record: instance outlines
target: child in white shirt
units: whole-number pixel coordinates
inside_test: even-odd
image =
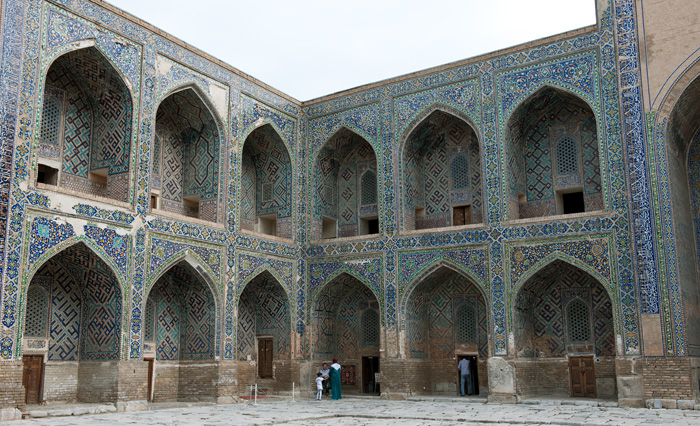
[[[323,387],[323,380],[321,372],[317,373],[317,377],[315,380],[317,388],[317,397],[316,399],[320,401],[322,397]]]

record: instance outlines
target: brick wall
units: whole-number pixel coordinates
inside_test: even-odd
[[[77,397],[80,402],[92,403],[103,402],[116,402],[117,398],[118,366],[120,361],[83,361],[79,363],[78,374],[78,388]]]
[[[120,361],[118,375],[119,375],[117,399],[121,401],[138,400],[147,400],[148,384],[148,362],[140,361]]]
[[[213,401],[216,395],[215,384],[218,376],[217,365],[214,361],[179,361],[179,368],[178,400],[185,401]]]
[[[518,395],[525,396],[559,396],[568,397],[570,393],[569,386],[569,381],[568,360],[565,358],[530,358],[511,361],[516,369],[516,391]]]
[[[218,362],[217,376],[215,384],[216,397],[238,396],[238,374],[237,361],[229,360],[222,360]]]
[[[153,402],[176,401],[178,397],[179,381],[179,361],[168,361],[156,360],[154,367],[155,380],[153,392]]]
[[[77,400],[78,396],[78,389],[79,367],[78,362],[48,361],[44,367],[43,399],[52,402],[73,402]]]
[[[10,362],[3,362],[0,368],[0,408],[18,407],[23,410],[25,406],[25,390],[22,384],[22,379],[23,369],[21,361],[12,361]]]
[[[691,359],[687,357],[647,357],[642,361],[643,365],[644,399],[656,398],[673,399],[694,399],[693,387],[698,385],[691,382]]]

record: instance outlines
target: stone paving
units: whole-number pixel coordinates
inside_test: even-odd
[[[457,399],[406,401],[389,401],[377,399],[358,399],[348,398],[340,401],[301,399],[295,401],[275,399],[258,400],[257,405],[247,402],[238,404],[198,406],[65,417],[48,417],[3,423],[14,426],[35,425],[249,425],[389,425],[407,426],[420,425],[442,426],[451,425],[636,425],[662,425],[669,426],[700,425],[700,411],[691,410],[637,409],[574,404],[551,403],[504,405]]]

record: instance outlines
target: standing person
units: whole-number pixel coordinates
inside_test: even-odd
[[[332,392],[332,400],[341,400],[341,382],[340,371],[341,367],[338,363],[337,359],[333,359],[333,363],[330,368],[330,373],[329,375],[331,384]]]
[[[317,395],[316,399],[320,401],[322,397],[323,388],[323,384],[322,384],[324,380],[321,373],[317,373],[317,378],[315,379],[317,391]]]
[[[323,379],[323,388],[324,394],[328,396],[329,395],[330,383],[329,377],[330,371],[327,363],[323,363],[322,368],[319,372],[321,375]]]
[[[463,358],[458,364],[458,369],[460,372],[461,392],[461,396],[465,396],[465,380],[467,383],[467,391],[468,395],[472,395],[472,386],[470,374],[470,362],[468,358]]]

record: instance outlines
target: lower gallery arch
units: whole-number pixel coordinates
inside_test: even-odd
[[[312,307],[311,317],[312,325],[312,381],[324,362],[331,364],[332,359],[336,358],[341,366],[342,393],[356,394],[358,393],[375,394],[380,392],[379,384],[375,379],[375,373],[380,373],[380,346],[381,332],[379,303],[373,292],[358,279],[346,273],[342,273],[327,283],[316,297]]]
[[[257,382],[260,392],[288,392],[292,390],[293,374],[297,375],[291,361],[291,318],[288,296],[281,284],[271,273],[264,271],[247,283],[239,298],[238,305],[237,351],[239,363],[238,371],[239,389],[244,389]]]
[[[514,328],[516,343],[516,393],[524,396],[616,397],[615,343],[612,304],[607,292],[600,282],[584,271],[564,261],[557,260],[542,268],[526,281],[519,291],[514,302]]]
[[[215,354],[215,329],[216,307],[214,295],[202,276],[185,260],[174,265],[157,280],[149,292],[144,313],[144,359],[149,362],[148,398],[155,402],[179,400],[183,401],[215,398],[216,369],[212,364]]]
[[[415,393],[454,395],[460,393],[460,379],[457,368],[458,361],[465,357],[470,360],[471,372],[470,377],[473,393],[483,395],[488,392],[488,373],[487,369],[488,349],[488,311],[485,298],[479,287],[468,278],[452,269],[441,266],[420,281],[411,292],[405,306],[406,337],[405,342],[407,368],[416,373],[412,383],[405,384]]]
[[[31,279],[27,292],[23,337],[24,379],[27,403],[52,402],[113,402],[117,400],[121,335],[122,297],[118,279],[108,265],[83,243],[78,243],[59,252],[44,263]]]

